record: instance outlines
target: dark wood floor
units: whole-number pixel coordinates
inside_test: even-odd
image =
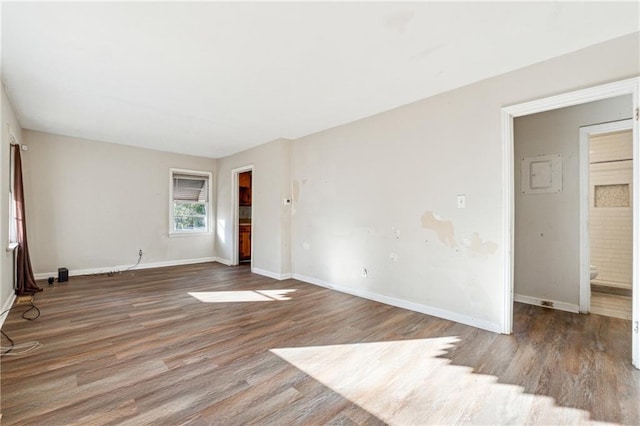
[[[595,421],[640,425],[640,373],[630,365],[630,321],[596,315],[579,315],[516,304],[513,336],[501,335],[342,294],[294,280],[277,281],[249,273],[247,267],[226,267],[216,263],[127,272],[114,276],[72,277],[68,283],[48,286],[35,299],[43,314],[33,323],[19,317],[25,308],[19,304],[12,310],[2,329],[18,344],[36,340],[44,346],[27,355],[1,357],[1,407],[3,424],[248,424],[434,424],[575,423]]]

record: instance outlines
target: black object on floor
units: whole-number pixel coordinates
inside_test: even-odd
[[[64,282],[68,281],[68,269],[63,267],[58,269],[58,282]]]

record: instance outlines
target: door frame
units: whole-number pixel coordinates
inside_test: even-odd
[[[580,312],[587,314],[590,310],[591,289],[590,286],[590,236],[589,232],[590,204],[590,169],[589,156],[590,138],[594,136],[619,131],[629,130],[633,131],[633,119],[627,119],[618,121],[580,127],[579,158],[580,215]],[[637,214],[632,214],[633,219]]]
[[[632,364],[640,369],[640,347],[638,334],[640,326],[640,293],[638,263],[637,255],[640,251],[640,227],[634,213],[639,211],[640,187],[639,183],[640,163],[638,156],[640,149],[638,119],[640,76],[627,79],[505,107],[501,109],[503,165],[502,169],[503,183],[503,245],[505,249],[503,253],[503,315],[501,329],[502,333],[511,334],[513,327],[514,267],[514,227],[515,207],[514,184],[514,143],[513,124],[514,118],[518,117],[625,95],[632,95],[633,125],[633,205],[634,216],[633,231],[633,257],[632,344]]]
[[[255,178],[254,165],[250,164],[242,167],[231,169],[231,193],[232,211],[231,218],[233,226],[232,227],[232,242],[231,265],[234,266],[239,265],[239,174],[244,172],[251,171],[252,175],[251,208],[252,206],[251,241],[251,255],[250,266],[253,272],[254,258],[254,245],[255,237],[253,217],[255,216],[254,189]]]

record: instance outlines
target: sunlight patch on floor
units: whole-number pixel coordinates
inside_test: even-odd
[[[589,423],[589,413],[582,410],[557,406],[551,397],[523,393],[523,387],[498,383],[495,376],[474,374],[469,367],[452,365],[448,359],[437,358],[460,341],[456,336],[426,339],[292,348],[275,348],[272,352],[336,392],[387,423],[400,425],[415,424],[576,424]]]
[[[242,302],[282,301],[291,300],[291,298],[287,296],[288,294],[297,291],[294,289],[280,289],[276,290],[257,290],[235,291],[192,292],[188,292],[189,295],[205,303],[219,303]]]

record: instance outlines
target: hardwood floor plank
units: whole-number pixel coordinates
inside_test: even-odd
[[[3,425],[32,424],[170,424],[174,425],[235,424],[457,424],[514,423],[543,424],[603,422],[640,425],[640,372],[631,366],[630,321],[596,315],[579,315],[515,303],[513,335],[501,335],[351,296],[293,280],[278,281],[250,273],[248,266],[228,267],[214,263],[127,272],[110,276],[72,277],[68,283],[45,287],[35,300],[43,315],[30,323],[19,316],[26,308],[23,304],[12,309],[2,328],[19,344],[34,340],[44,345],[30,354],[1,357],[1,403]],[[255,301],[213,302],[220,293],[249,298]],[[431,348],[443,341],[447,349],[407,352],[408,347]],[[287,300],[277,300],[264,294],[286,294]],[[279,354],[291,354],[289,362]]]

